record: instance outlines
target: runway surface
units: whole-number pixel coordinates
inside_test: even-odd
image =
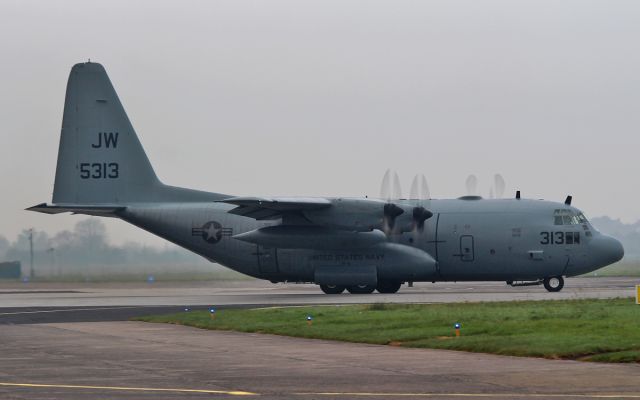
[[[0,308],[97,306],[104,307],[127,306],[237,305],[335,304],[373,302],[427,303],[478,301],[542,300],[553,299],[630,297],[634,295],[634,285],[640,282],[640,278],[568,278],[562,291],[558,293],[549,293],[542,286],[510,287],[503,282],[417,283],[412,287],[403,286],[397,294],[350,295],[346,293],[339,295],[324,295],[317,286],[310,284],[273,284],[263,281],[250,281],[187,283],[115,283],[103,284],[81,283],[60,284],[46,283],[26,283],[0,284]]]
[[[514,288],[498,283],[462,283],[418,284],[395,295],[322,295],[314,285],[273,285],[261,282],[118,284],[0,284],[0,399],[132,399],[233,398],[237,397],[327,399],[364,398],[555,398],[640,398],[640,364],[619,365],[509,357],[436,350],[409,349],[241,333],[208,331],[178,326],[127,321],[131,316],[182,311],[186,307],[203,308],[209,305],[225,308],[279,305],[396,302],[428,303],[457,301],[528,300],[598,297],[629,297],[639,279],[625,278],[569,278],[561,293],[548,293],[541,287]]]
[[[244,392],[246,396],[268,398],[334,399],[376,397],[389,398],[543,398],[573,396],[577,398],[640,398],[640,365],[612,365],[566,361],[519,358],[436,350],[407,349],[388,346],[365,345],[254,334],[209,331],[180,326],[134,322],[3,325],[0,346],[0,397],[23,399],[91,399],[212,398],[237,398]],[[4,386],[8,383],[26,386]],[[29,384],[52,385],[37,387]]]

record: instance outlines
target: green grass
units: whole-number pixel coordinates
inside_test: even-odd
[[[632,299],[537,301],[418,305],[386,304],[255,309],[251,310],[218,310],[214,320],[207,311],[191,311],[178,314],[136,318],[142,321],[179,324],[208,329],[264,333],[291,336],[410,347],[458,350],[518,356],[525,356],[605,362],[640,362],[640,306]],[[461,337],[456,338],[453,326],[457,322],[462,324]],[[307,324],[306,315],[313,315],[312,326]]]

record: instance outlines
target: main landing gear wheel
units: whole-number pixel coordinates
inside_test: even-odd
[[[557,277],[552,277],[544,278],[543,283],[544,286],[547,291],[552,292],[558,292],[563,288],[564,284],[564,280],[562,276],[555,276]]]
[[[344,286],[334,285],[320,285],[321,290],[326,294],[338,294],[342,293],[345,289],[345,287]]]
[[[351,294],[369,294],[373,292],[376,288],[374,286],[370,285],[357,285],[355,286],[350,286],[346,288]]]
[[[401,282],[400,282],[379,281],[376,288],[379,293],[386,294],[397,293],[401,286]]]

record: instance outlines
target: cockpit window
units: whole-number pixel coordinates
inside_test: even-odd
[[[584,214],[580,213],[576,215],[572,210],[566,209],[556,209],[554,212],[554,225],[575,225],[586,224],[587,220]]]

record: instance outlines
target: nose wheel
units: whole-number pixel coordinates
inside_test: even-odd
[[[554,277],[550,277],[544,278],[543,283],[544,286],[547,291],[552,292],[558,292],[563,288],[564,284],[564,280],[562,276],[558,276]]]

